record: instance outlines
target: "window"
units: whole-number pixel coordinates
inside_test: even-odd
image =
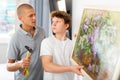
[[[0,43],[4,43],[5,41],[5,43],[9,41],[10,37],[14,32],[15,26],[15,16],[16,4],[16,0],[0,0],[0,9],[1,7],[0,14]]]

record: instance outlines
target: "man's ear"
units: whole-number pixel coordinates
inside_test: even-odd
[[[22,16],[18,16],[18,19],[21,20],[22,20]]]

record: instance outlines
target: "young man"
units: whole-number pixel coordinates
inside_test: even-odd
[[[41,44],[41,53],[40,55],[41,57],[44,70],[44,80],[73,80],[74,76],[73,78],[73,73],[71,72],[78,73],[76,74],[80,75],[82,74],[80,70],[82,70],[80,69],[84,67],[82,66],[71,66],[71,62],[70,59],[72,51],[72,46],[73,48],[72,41],[66,37],[66,34],[67,28],[68,30],[71,25],[71,18],[66,12],[62,11],[54,11],[51,13],[52,21],[52,28],[54,35],[51,37],[44,39]]]
[[[43,71],[40,58],[39,59],[40,51],[41,41],[43,40],[45,36],[45,32],[44,32],[43,28],[39,27],[36,26],[36,17],[35,12],[32,6],[28,4],[22,4],[17,8],[17,12],[18,18],[22,23],[19,27],[17,31],[14,34],[11,40],[9,45],[8,50],[7,59],[8,57],[7,66],[7,70],[10,71],[15,71],[15,76],[14,80],[43,80]],[[26,58],[27,51],[29,50],[30,49],[31,49],[30,54],[31,52],[30,57]],[[25,69],[28,69],[27,75],[24,73]],[[26,46],[27,46],[28,49],[26,49],[25,45]]]

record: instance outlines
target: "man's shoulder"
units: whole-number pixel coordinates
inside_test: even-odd
[[[19,36],[18,31],[15,31],[11,37],[12,38],[17,38]]]

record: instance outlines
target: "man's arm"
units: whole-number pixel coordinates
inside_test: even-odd
[[[67,72],[74,72],[78,74],[78,75],[82,75],[81,71],[80,71],[82,67],[83,69],[83,66],[65,66],[53,63],[53,59],[52,56],[46,55],[42,55],[44,56],[41,56],[43,67],[46,72],[58,73]]]
[[[17,62],[16,63],[14,59],[8,59],[7,64],[7,70],[10,71],[15,71],[19,69],[21,64],[20,65],[19,61]]]
[[[21,60],[16,62],[14,59],[8,59],[7,64],[7,70],[10,71],[16,71],[20,69],[20,68],[24,69],[23,68],[29,67],[30,63],[30,58],[25,58]]]

